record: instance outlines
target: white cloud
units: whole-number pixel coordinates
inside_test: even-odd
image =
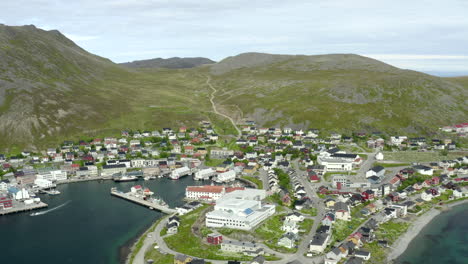
[[[365,54],[362,56],[365,56],[377,59],[384,60],[466,60],[468,59],[468,55],[447,55],[425,54]]]

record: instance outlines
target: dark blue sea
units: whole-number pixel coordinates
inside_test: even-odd
[[[397,263],[402,264],[468,264],[468,203],[453,207],[452,210],[442,213],[434,218],[418,235],[409,245],[406,251],[397,259]]]
[[[61,194],[57,196],[40,195],[41,199],[52,208],[68,202],[65,206],[43,215],[35,216],[30,216],[30,212],[4,216],[0,216],[0,263],[12,263],[16,264],[29,263],[36,263],[61,264],[65,263],[96,264],[100,263],[105,264],[122,263],[128,254],[129,248],[138,236],[148,228],[156,220],[160,218],[163,214],[110,195],[111,186],[124,191],[129,191],[131,186],[138,184],[143,184],[165,200],[172,207],[182,205],[186,185],[199,185],[203,183],[194,181],[189,176],[176,181],[165,179],[120,183],[115,183],[111,181],[75,183],[57,186]]]

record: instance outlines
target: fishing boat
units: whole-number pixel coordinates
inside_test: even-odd
[[[61,192],[55,189],[51,190],[47,193],[50,195],[57,195],[61,194]]]
[[[137,181],[138,179],[138,178],[134,176],[130,176],[124,175],[122,176],[113,178],[114,182],[120,182]]]

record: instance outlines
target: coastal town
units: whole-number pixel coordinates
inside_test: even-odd
[[[49,206],[41,200],[41,195],[60,195],[57,185],[94,180],[98,181],[135,182],[130,190],[115,188],[109,190],[111,195],[165,213],[136,243],[127,263],[230,263],[278,263],[327,263],[385,263],[394,260],[394,243],[419,219],[438,210],[446,210],[468,197],[468,152],[464,143],[468,134],[468,122],[441,128],[437,137],[394,135],[379,132],[327,133],[318,129],[266,128],[257,127],[254,121],[246,121],[239,129],[241,133],[237,138],[218,135],[211,122],[203,121],[198,128],[181,127],[150,131],[123,131],[117,136],[75,141],[64,141],[59,147],[52,147],[40,152],[24,151],[12,154],[0,154],[0,218],[12,213],[43,209]],[[154,191],[144,186],[145,181],[164,180],[176,181],[184,177],[191,177],[203,184],[185,187],[185,205],[172,208]]]

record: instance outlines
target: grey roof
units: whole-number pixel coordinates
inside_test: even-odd
[[[371,170],[375,172],[379,172],[385,169],[384,168],[383,166],[376,166],[371,169]]]
[[[223,244],[230,244],[239,246],[252,247],[254,248],[258,246],[254,243],[249,242],[245,242],[233,240],[225,240],[224,242],[223,240]]]
[[[345,263],[346,264],[362,264],[363,262],[364,261],[360,258],[352,257],[348,259]]]
[[[310,244],[312,245],[316,245],[320,246],[323,245],[328,236],[328,234],[323,233],[319,233],[315,235],[312,240]]]
[[[366,257],[370,255],[370,252],[365,251],[361,250],[356,250],[354,253],[354,255],[358,256],[356,255],[362,256],[366,256]]]
[[[339,202],[335,203],[334,207],[335,211],[339,211],[342,210],[348,211],[348,205],[346,203],[342,202]]]

